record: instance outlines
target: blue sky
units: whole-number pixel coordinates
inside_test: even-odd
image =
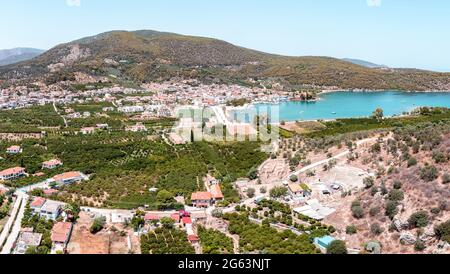
[[[272,53],[297,56],[310,55],[357,58],[396,67],[413,67],[446,71],[450,71],[450,15],[450,1],[437,0],[182,0],[8,0],[0,0],[0,48],[24,47],[51,48],[57,44],[106,31],[121,29],[125,30],[150,29],[218,38],[242,46]]]

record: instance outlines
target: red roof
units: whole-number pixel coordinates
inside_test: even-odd
[[[185,224],[192,224],[192,221],[190,217],[183,217],[182,219],[182,223]]]
[[[52,189],[45,189],[44,192],[45,195],[50,195],[55,193],[59,191],[58,190]]]
[[[175,222],[179,222],[180,220],[180,215],[176,213],[175,213],[171,215],[171,219],[175,221]]]
[[[53,177],[54,180],[56,181],[60,181],[70,179],[81,177],[81,173],[79,172],[69,172],[61,174],[60,174]]]
[[[2,171],[0,172],[0,176],[6,176],[10,175],[17,174],[21,173],[25,171],[25,169],[21,167],[13,167],[15,168],[10,168]]]
[[[208,192],[195,192],[197,193],[192,193],[191,198],[192,201],[203,200],[211,200],[212,198],[212,194]]]
[[[149,213],[145,215],[144,220],[147,221],[159,221],[160,219],[158,215],[150,213]]]
[[[51,232],[51,238],[52,242],[56,242],[63,243],[67,242],[70,236],[71,231],[72,227],[72,223],[66,222],[59,222],[54,225]]]
[[[191,242],[197,242],[199,240],[198,236],[194,235],[188,235],[188,240]]]
[[[223,196],[220,185],[216,184],[215,184],[210,187],[211,193],[214,199],[222,199],[224,198],[224,194]]]
[[[35,207],[39,208],[43,206],[46,201],[46,199],[41,197],[36,197],[30,205],[30,207]]]
[[[52,159],[52,160],[47,161],[43,163],[43,165],[50,166],[61,165],[62,163],[61,161],[56,159]]]

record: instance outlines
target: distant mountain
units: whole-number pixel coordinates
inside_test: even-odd
[[[12,64],[23,61],[29,60],[43,53],[45,51],[43,50],[31,48],[15,48],[13,49],[0,50],[0,66],[2,66]]]
[[[74,72],[82,72],[90,75],[111,76],[111,81],[118,82],[122,81],[138,83],[167,80],[176,77],[180,79],[195,79],[208,83],[225,83],[254,84],[248,79],[273,79],[288,87],[297,88],[307,85],[337,87],[344,89],[390,89],[413,90],[450,90],[450,73],[438,73],[418,70],[369,68],[338,59],[326,57],[293,57],[270,54],[233,45],[227,42],[209,38],[188,36],[150,30],[133,31],[113,31],[59,45],[31,60],[7,66],[0,67],[0,78],[5,80],[12,79],[27,81],[35,79],[45,79],[49,83],[74,79]]]
[[[345,58],[341,60],[343,60],[357,65],[363,66],[369,68],[387,68],[387,66],[383,65],[381,65],[370,62],[363,60],[357,59]]]

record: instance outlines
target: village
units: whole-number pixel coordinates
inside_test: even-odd
[[[229,102],[241,100],[254,103],[275,102],[284,101],[294,97],[292,93],[284,91],[284,87],[277,83],[270,82],[261,84],[253,80],[249,80],[255,87],[247,87],[240,85],[210,84],[204,84],[195,80],[172,80],[160,83],[144,84],[140,87],[130,88],[123,87],[119,84],[112,84],[109,78],[88,76],[78,72],[74,81],[61,82],[54,84],[47,84],[43,82],[34,82],[32,87],[16,85],[1,89],[0,98],[0,109],[13,109],[30,107],[35,105],[84,103],[89,102],[109,102],[116,101],[123,112],[129,113],[144,112],[144,110],[156,110],[165,107],[174,109],[177,105],[212,106],[225,104]],[[83,86],[82,90],[74,90],[66,87],[72,85]],[[74,117],[83,114],[69,113]]]
[[[334,213],[341,204],[341,194],[352,191],[356,192],[364,187],[363,181],[365,177],[373,175],[360,168],[347,166],[345,162],[349,153],[345,148],[334,152],[332,158],[318,155],[312,158],[316,162],[292,173],[284,160],[276,159],[268,159],[258,170],[259,180],[242,179],[234,184],[242,199],[240,203],[224,207],[220,205],[224,198],[220,182],[210,175],[203,179],[205,192],[192,192],[189,204],[185,204],[183,209],[178,211],[150,211],[145,208],[140,208],[133,210],[105,209],[90,207],[80,207],[75,214],[72,206],[49,198],[61,186],[71,184],[89,184],[89,176],[77,171],[63,173],[41,182],[18,189],[12,194],[15,198],[11,216],[1,232],[2,253],[23,254],[31,248],[36,248],[42,244],[43,233],[34,232],[32,227],[23,227],[20,220],[29,213],[52,223],[50,231],[51,254],[68,253],[81,254],[98,253],[102,254],[113,253],[139,253],[140,236],[148,233],[168,222],[171,227],[185,231],[186,238],[193,246],[197,254],[202,252],[197,230],[199,225],[227,233],[226,224],[221,221],[219,215],[235,212],[242,207],[254,212],[269,200],[288,206],[294,215],[321,222]],[[0,172],[0,181],[10,181],[29,175],[23,167],[15,167]],[[297,234],[304,234],[297,224],[305,222],[296,218],[297,222],[291,222],[287,225],[282,222],[276,222],[272,225],[281,231],[290,230]],[[314,241],[316,247],[326,253],[327,246],[336,239],[327,235],[323,237],[317,237]],[[51,159],[42,163],[42,170],[54,170],[64,165],[59,159]],[[17,144],[7,149],[6,154],[20,154],[24,150]],[[96,222],[100,222],[102,233],[93,235],[89,230]],[[322,166],[332,163],[336,165],[339,160],[339,164],[331,171],[321,172]],[[358,147],[365,148],[374,142],[374,138],[360,141]],[[255,213],[251,219],[259,224],[264,218]],[[234,251],[240,252],[238,240],[233,235]],[[356,253],[360,252],[360,247],[356,246],[350,250]],[[313,177],[307,177],[308,172],[319,172]],[[106,236],[104,231],[114,234],[113,238]],[[3,193],[8,192],[8,188],[2,185]],[[117,245],[112,247],[112,238]],[[75,220],[73,214],[79,215]]]

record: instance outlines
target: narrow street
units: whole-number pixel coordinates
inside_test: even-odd
[[[19,235],[21,228],[21,223],[24,216],[26,206],[28,199],[28,195],[18,192],[17,193],[18,197],[17,202],[18,200],[18,204],[17,207],[20,203],[20,208],[16,218],[13,225],[12,230],[9,234],[5,243],[2,249],[1,254],[9,254],[12,252],[13,246],[15,242]]]
[[[10,217],[8,218],[7,223],[6,223],[0,236],[0,247],[4,242],[7,237],[8,237],[10,228],[11,228],[14,222],[14,219],[19,209],[20,201],[22,199],[18,198],[17,198],[13,206]]]
[[[68,123],[65,117],[59,113],[58,108],[57,110],[56,104],[57,103],[53,102],[53,107],[55,111],[63,120],[66,128],[68,127]]]

